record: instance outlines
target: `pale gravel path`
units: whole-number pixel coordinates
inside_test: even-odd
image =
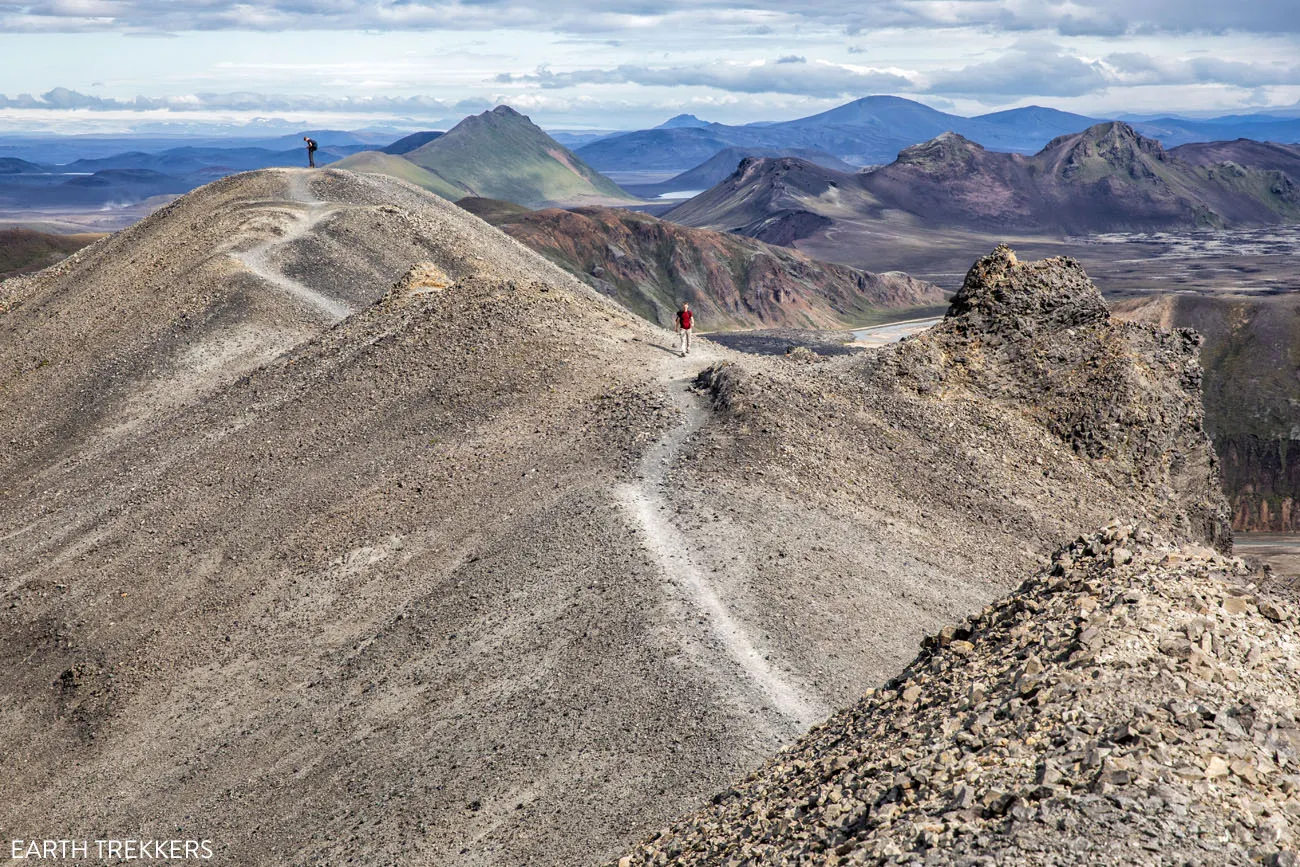
[[[277,248],[290,244],[306,236],[319,224],[340,211],[342,207],[321,201],[310,192],[306,171],[294,171],[289,173],[286,189],[286,202],[303,208],[286,211],[292,222],[285,232],[249,250],[230,254],[254,275],[301,300],[334,322],[344,319],[356,311],[350,304],[322,293],[285,274],[272,264],[270,256]]]
[[[666,396],[681,413],[681,420],[646,451],[641,460],[637,480],[620,491],[624,506],[645,533],[645,542],[666,579],[681,591],[706,624],[722,682],[735,684],[735,698],[747,705],[773,709],[785,720],[787,732],[800,733],[827,716],[829,710],[816,696],[810,696],[770,663],[776,648],[764,648],[746,624],[736,616],[709,577],[710,568],[697,551],[700,542],[675,521],[675,510],[668,500],[667,477],[682,447],[704,425],[708,414],[700,398],[689,389],[692,381],[706,365],[721,358],[705,346],[683,359],[665,359],[661,369],[661,378]],[[711,544],[721,544],[722,533]]]

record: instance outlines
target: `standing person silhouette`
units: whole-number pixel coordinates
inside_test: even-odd
[[[304,136],[304,141],[306,145],[310,169],[316,167],[314,156],[318,146],[316,141],[310,137]]]
[[[693,314],[688,303],[684,302],[681,308],[676,314],[676,329],[680,337],[679,351],[682,357],[689,355],[693,322]]]

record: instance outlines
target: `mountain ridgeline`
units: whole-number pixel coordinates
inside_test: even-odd
[[[815,261],[793,249],[775,246],[733,234],[690,228],[624,209],[599,208],[529,211],[489,200],[464,199],[459,203],[636,313],[662,326],[673,327],[674,313],[684,301],[692,303],[704,331],[776,327],[835,329],[864,322],[883,311],[942,305],[946,295],[940,288],[902,273],[875,274],[839,265]]]
[[[945,113],[908,99],[889,96],[868,96],[811,116],[783,122],[736,125],[703,122],[696,118],[604,138],[578,148],[578,155],[600,170],[684,170],[701,163],[725,148],[810,149],[829,154],[852,165],[874,165],[889,162],[904,148],[954,129],[1002,151],[1033,152],[1055,136],[1080,129],[1097,121],[1072,113],[1034,106],[971,118]]]
[[[465,119],[450,130],[408,150],[406,145],[415,145],[420,139],[404,140],[399,152],[364,152],[340,161],[339,168],[391,175],[415,184],[453,201],[466,196],[502,199],[529,207],[556,205],[605,204],[630,201],[634,198],[586,164],[571,151],[559,144],[524,116],[505,105]]]
[[[734,175],[715,188],[669,211],[664,217],[690,225],[726,229],[784,243],[825,231],[842,219],[887,219],[900,214],[925,226],[1033,232],[1079,233],[1259,226],[1300,220],[1300,188],[1283,170],[1248,168],[1234,162],[1199,164],[1184,159],[1116,121],[1057,138],[1033,156],[995,152],[952,132],[902,151],[893,163],[872,171],[846,174],[792,159],[745,161]]]

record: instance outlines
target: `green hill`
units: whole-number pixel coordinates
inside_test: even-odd
[[[500,107],[466,119],[442,136],[402,157],[463,190],[453,200],[469,194],[481,197],[507,200],[530,207],[554,205],[606,204],[636,200],[554,140],[527,118],[507,106]],[[447,195],[434,187],[425,187],[441,195]]]
[[[452,201],[471,194],[470,190],[449,181],[437,174],[413,163],[401,156],[388,154],[378,151],[363,151],[332,164],[331,168],[339,168],[357,172],[380,174],[406,181]]]

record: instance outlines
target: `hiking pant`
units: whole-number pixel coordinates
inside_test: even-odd
[[[315,152],[311,150],[308,150],[309,167],[313,168],[316,167],[315,162],[314,156]]]
[[[679,336],[680,351],[684,353],[689,353],[691,340],[691,328],[682,328],[679,330],[680,338]]]

